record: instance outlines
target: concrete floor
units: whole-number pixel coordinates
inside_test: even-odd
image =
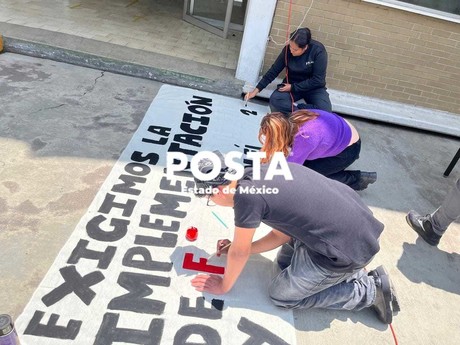
[[[56,62],[6,53],[0,56],[0,146],[2,154],[0,160],[0,289],[1,313],[18,316],[88,206],[140,122],[161,84],[156,82],[117,75]],[[350,118],[360,133],[363,143],[361,156],[355,167],[378,172],[378,181],[360,194],[386,227],[381,239],[381,250],[369,269],[383,263],[390,273],[399,295],[402,310],[394,319],[393,324],[400,344],[460,344],[460,254],[460,223],[453,224],[437,249],[426,245],[406,224],[404,217],[408,210],[415,209],[422,213],[431,212],[438,206],[454,181],[460,177],[460,164],[447,179],[442,174],[460,145],[456,138]],[[381,324],[370,311],[344,312],[315,310],[295,312],[298,344],[393,344],[392,336],[388,327]]]
[[[0,22],[41,30],[50,33],[59,33],[96,41],[102,43],[108,43],[125,48],[130,48],[180,58],[233,70],[236,70],[242,36],[242,32],[236,31],[230,31],[227,40],[197,27],[182,20],[184,0],[112,0],[108,1],[92,0],[75,0],[69,1],[47,0],[1,0],[0,5]]]

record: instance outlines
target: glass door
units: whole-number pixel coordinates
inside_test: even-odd
[[[183,20],[222,37],[227,38],[229,29],[243,31],[244,20],[247,4],[247,0],[184,0]]]

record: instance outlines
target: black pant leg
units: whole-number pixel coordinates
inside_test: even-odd
[[[318,109],[330,112],[332,112],[332,106],[329,95],[325,88],[321,88],[323,89],[318,89],[307,93],[303,93],[299,98],[303,98],[306,104],[301,106],[302,108],[311,109]]]
[[[359,139],[358,142],[348,147],[343,151],[337,155],[332,157],[321,158],[313,160],[308,160],[303,163],[303,165],[327,177],[338,181],[350,186],[357,182],[360,176],[360,170],[344,170],[348,167],[356,160],[360,157],[359,156],[361,146],[361,142]]]

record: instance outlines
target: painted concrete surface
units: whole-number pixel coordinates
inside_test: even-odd
[[[155,82],[39,59],[5,53],[0,56],[0,269],[0,290],[1,312],[17,317],[80,219],[142,118],[161,84]],[[394,319],[393,324],[400,344],[458,344],[460,340],[458,329],[460,322],[460,224],[454,222],[437,249],[426,245],[406,224],[404,216],[411,208],[423,213],[432,212],[442,201],[449,188],[460,175],[460,163],[446,179],[442,175],[460,145],[456,138],[366,121],[349,117],[360,133],[363,143],[361,157],[353,166],[365,170],[378,172],[378,181],[360,194],[386,227],[381,239],[381,250],[368,269],[384,264],[390,273],[400,299],[402,311]],[[378,321],[370,310],[355,312],[314,310],[296,312],[297,344],[393,344],[390,329]]]

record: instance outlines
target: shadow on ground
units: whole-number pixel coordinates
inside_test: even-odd
[[[401,273],[405,275],[412,283],[424,283],[435,288],[460,295],[460,254],[456,253],[450,253],[429,245],[425,243],[422,239],[418,238],[415,244],[407,243],[403,243],[403,251],[402,255],[398,261],[397,266]]]

